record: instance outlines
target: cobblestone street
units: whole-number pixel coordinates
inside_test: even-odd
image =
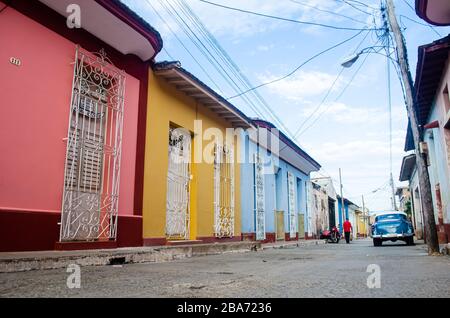
[[[81,289],[69,289],[65,283],[69,275],[65,269],[0,274],[0,297],[7,297],[450,297],[450,258],[446,256],[436,257],[428,257],[424,244],[409,247],[401,243],[387,243],[378,248],[373,247],[371,240],[358,240],[349,245],[343,244],[336,245],[330,244],[267,250],[247,253],[234,253],[194,258],[167,263],[154,263],[117,266],[85,267],[81,268]],[[368,289],[366,280],[370,274],[366,271],[369,264],[378,264],[381,270],[381,288]]]

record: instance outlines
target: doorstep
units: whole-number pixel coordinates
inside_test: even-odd
[[[200,256],[247,252],[257,250],[261,248],[261,243],[257,242],[231,242],[227,243],[195,244],[190,245],[141,247],[109,249],[68,251],[47,251],[25,252],[14,252],[0,253],[0,273],[28,271],[33,270],[55,269],[66,268],[72,264],[76,264],[80,266],[97,266],[127,264],[138,263],[163,262]]]

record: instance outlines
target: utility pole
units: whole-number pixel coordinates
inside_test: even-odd
[[[390,182],[391,188],[392,194],[391,192],[392,200],[392,205],[393,211],[397,211],[398,209],[396,201],[395,187],[394,182],[393,175],[391,171],[390,178]]]
[[[343,229],[343,225],[345,220],[345,216],[344,201],[343,192],[342,175],[341,168],[339,168],[339,173],[340,187],[341,205],[341,211],[342,219],[340,220],[341,224],[341,228]],[[341,231],[342,233],[342,230]]]
[[[397,210],[397,207],[395,195],[395,186],[393,176],[393,169],[392,134],[393,129],[392,116],[392,105],[391,82],[391,76],[390,65],[391,63],[389,59],[386,59],[387,63],[387,88],[388,94],[389,116],[389,138],[390,142],[389,144],[390,150],[389,148],[390,164],[390,178],[391,194],[391,198],[392,210],[395,211]],[[386,42],[388,43],[386,45],[389,49],[390,45],[390,38],[388,33],[389,31],[387,27],[387,21],[385,21],[385,26],[387,30]]]
[[[363,217],[365,224],[366,229],[365,233],[367,237],[369,233],[369,217],[368,212],[366,213],[365,203],[364,196],[363,194],[362,197],[362,203]]]
[[[404,38],[399,26],[395,13],[395,8],[392,0],[386,0],[387,17],[391,29],[393,33],[396,44],[396,52],[406,96],[406,106],[409,119],[411,124],[416,154],[416,161],[418,173],[419,183],[421,191],[421,197],[428,250],[428,254],[439,253],[439,248],[437,232],[432,201],[432,194],[429,179],[429,175],[425,156],[420,151],[420,144],[423,140],[423,132],[419,127],[419,123],[414,108],[413,82],[409,68],[407,57],[407,51]],[[384,11],[382,16],[385,18]]]

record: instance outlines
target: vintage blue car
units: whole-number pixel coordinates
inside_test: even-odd
[[[396,212],[386,212],[375,215],[375,221],[371,228],[372,235],[373,241],[374,246],[381,246],[383,241],[394,241],[401,240],[407,243],[407,245],[414,245],[414,231],[413,227],[411,223],[408,219],[406,213],[402,212],[394,211]]]

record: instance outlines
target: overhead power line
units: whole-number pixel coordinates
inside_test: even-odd
[[[375,10],[378,10],[378,8],[376,8],[360,1],[354,0],[334,0],[336,1],[345,3],[350,2],[357,6],[360,6],[368,8]]]
[[[242,84],[244,89],[252,86],[251,84],[232,60],[214,37],[208,30],[187,4],[182,1],[159,1],[161,6],[175,22],[190,40],[231,88],[239,94],[242,90]],[[254,100],[248,96],[241,96],[247,105],[261,118],[265,118],[261,110],[268,114],[278,126],[290,135],[292,135],[282,121],[273,111],[265,100],[258,94],[254,94],[255,99],[260,105],[255,104]],[[205,43],[202,38],[206,39]]]
[[[273,80],[263,83],[245,91],[237,95],[232,96],[227,99],[230,100],[265,86],[270,85],[283,80],[295,74],[302,67],[318,57],[344,44],[350,41],[362,33],[362,32],[366,30],[364,29],[346,39],[324,50],[323,50],[316,54],[311,57],[302,63],[292,71],[289,73],[283,76]]]
[[[208,61],[215,69],[230,87],[237,92],[239,92],[238,84],[226,73],[223,72],[217,64],[220,63],[215,63],[205,51],[195,40],[190,32],[186,28],[184,24],[183,24],[172,15],[171,15],[174,20],[183,31],[191,42],[195,45],[200,52]],[[223,95],[221,88],[216,84],[209,74],[193,55],[191,52],[184,44],[166,21],[152,5],[149,0],[146,2],[154,9],[157,14],[163,21],[169,29],[174,35],[189,54],[196,62],[206,74],[209,79],[213,82],[218,89],[221,94]],[[247,100],[247,104],[258,116],[262,116],[262,115],[257,108],[253,106],[249,100]],[[160,2],[160,5],[167,11],[168,9],[163,2]]]
[[[191,57],[198,66],[219,91],[223,94],[219,86],[211,77],[209,74],[202,65],[191,52],[177,34],[173,30],[170,25],[162,16],[159,12],[152,4],[149,0],[145,1],[153,10],[156,14],[166,26],[180,44]]]
[[[301,130],[304,126],[320,109],[327,99],[328,97],[331,93],[344,70],[344,68],[341,68],[341,70],[338,74],[336,78],[328,90],[324,97],[320,103],[313,111],[302,123],[299,127],[294,134],[294,138],[297,138],[301,132]],[[364,42],[369,34],[368,32],[364,37],[355,49],[353,53],[356,53]],[[340,98],[345,91],[349,85],[349,84],[344,88],[344,89],[342,93],[340,94],[338,98]],[[312,126],[318,119],[323,114],[322,112],[319,116],[308,128]],[[349,83],[353,80],[353,77],[352,79]]]
[[[440,37],[442,37],[442,34],[440,33],[434,28],[430,25],[425,23],[422,23],[406,16],[404,15],[399,15],[400,21],[403,25],[403,23],[402,19],[406,19],[416,24],[424,26],[429,28],[436,34]]]
[[[348,88],[353,82],[359,72],[362,68],[366,61],[369,55],[366,55],[360,65],[354,73],[352,77],[348,83],[346,85],[341,92],[336,98],[333,102],[336,102],[341,98]],[[319,121],[320,118],[330,109],[333,104],[330,103],[314,120],[312,123],[311,123],[304,129],[298,133],[297,132],[296,138],[298,138],[302,135]]]
[[[330,25],[320,23],[305,21],[296,20],[288,18],[280,17],[256,12],[238,8],[228,6],[212,2],[205,0],[198,0],[199,1],[211,5],[219,7],[226,9],[258,16],[273,19],[300,24],[306,25],[317,26],[338,30],[361,31],[372,30],[368,28],[361,28],[341,27]]]
[[[400,22],[402,17],[406,18],[411,21],[421,25],[429,27],[429,28],[439,36],[442,37],[442,35],[437,31],[435,27],[428,23],[422,23],[415,20],[407,17],[403,15],[400,15]],[[406,0],[403,0],[403,1],[409,8],[415,15],[416,13],[416,12],[412,5]]]
[[[254,85],[250,81],[224,49],[199,18],[186,2],[180,0],[176,0],[179,8],[184,13],[199,32],[205,38],[207,43],[224,63],[232,72],[245,88],[250,88]],[[253,91],[253,96],[256,100],[275,122],[277,125],[291,135],[290,131],[261,95],[257,91]]]
[[[368,6],[368,5],[361,2],[355,1],[340,0],[340,2],[342,2],[348,5],[358,11],[367,15],[371,15],[372,14],[366,11],[365,11],[358,7],[358,5],[361,6],[361,5],[367,8],[375,9],[372,7]]]
[[[326,13],[337,16],[339,17],[348,19],[352,21],[366,25],[367,25],[367,23],[356,19],[346,15],[338,13],[333,11],[320,8],[318,6],[312,5],[298,1],[294,0],[289,0],[292,2],[302,6],[310,8],[314,10]]]

